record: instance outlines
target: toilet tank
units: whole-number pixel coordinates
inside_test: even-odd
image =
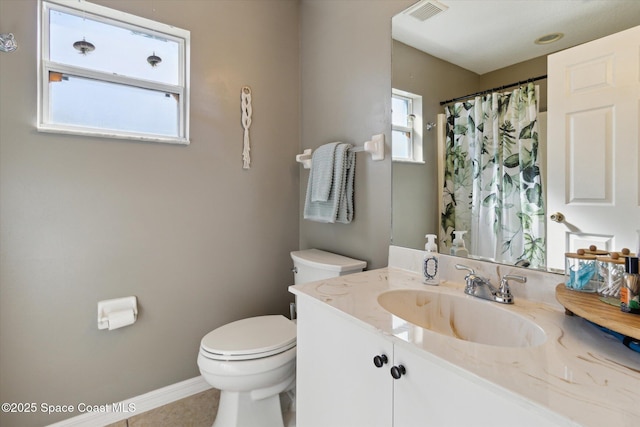
[[[291,252],[291,256],[294,266],[294,284],[300,284],[320,280],[341,276],[362,271],[368,264],[364,261],[358,260],[341,255],[316,249],[303,250]]]

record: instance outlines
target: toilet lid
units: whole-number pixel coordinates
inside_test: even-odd
[[[219,360],[242,360],[262,358],[286,351],[296,345],[296,324],[280,314],[243,319],[224,325],[208,333],[201,341],[201,347],[206,357]]]

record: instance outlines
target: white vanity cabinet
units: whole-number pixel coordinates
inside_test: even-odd
[[[297,427],[388,427],[392,425],[392,378],[389,373],[390,363],[384,364],[382,368],[376,368],[373,362],[375,356],[386,356],[391,363],[394,344],[383,339],[375,332],[359,326],[324,306],[319,302],[303,296],[297,296],[297,371],[296,400]]]
[[[555,416],[542,409],[530,404],[522,398],[516,397],[468,373],[461,375],[443,361],[397,344],[394,348],[394,364],[405,366],[406,374],[394,382],[393,393],[394,406],[393,427],[414,427],[418,426],[449,427],[515,427],[538,427],[566,425],[558,424]]]
[[[462,375],[447,363],[408,344],[399,342],[315,299],[298,295],[297,390],[297,427],[412,427],[499,426],[537,427],[575,424],[561,423],[550,413],[486,382],[466,372]],[[406,373],[396,380],[391,375],[390,368],[403,366]],[[378,368],[374,363],[375,356],[387,356],[387,363]]]

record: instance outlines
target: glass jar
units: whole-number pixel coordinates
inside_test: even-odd
[[[620,296],[620,290],[624,283],[625,263],[624,258],[602,257],[598,257],[597,260],[598,270],[599,274],[602,279],[598,286],[597,291],[598,294],[605,297],[612,297],[618,299]]]
[[[602,280],[598,271],[598,267],[596,261],[596,256],[592,254],[586,254],[582,251],[577,253],[565,253],[565,284],[568,289],[584,292],[596,292]]]

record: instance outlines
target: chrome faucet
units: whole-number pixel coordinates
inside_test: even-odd
[[[502,277],[499,288],[494,287],[490,282],[490,280],[476,275],[473,269],[457,263],[455,266],[457,270],[465,270],[469,272],[465,277],[465,294],[480,298],[506,304],[511,304],[515,301],[510,291],[508,280],[514,280],[522,283],[526,283],[526,277],[514,275],[506,275]]]

